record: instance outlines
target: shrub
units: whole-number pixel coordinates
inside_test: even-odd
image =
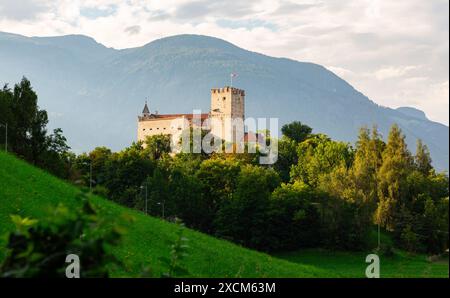
[[[81,208],[71,211],[62,205],[58,206],[53,217],[46,221],[39,221],[27,218],[23,218],[17,215],[11,215],[12,220],[16,226],[16,230],[9,234],[7,247],[8,251],[7,257],[0,266],[0,277],[65,277],[66,264],[66,258],[70,253],[78,256],[80,260],[80,277],[108,277],[107,265],[120,265],[119,261],[110,253],[110,248],[118,243],[122,235],[117,228],[103,229],[95,211],[91,204],[86,199]]]

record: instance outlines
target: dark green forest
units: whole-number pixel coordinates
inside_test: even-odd
[[[375,127],[361,127],[356,145],[333,140],[323,134],[314,134],[314,129],[298,121],[286,125],[282,128],[283,136],[278,140],[279,154],[275,165],[259,165],[258,154],[241,153],[185,154],[170,155],[170,138],[162,135],[148,138],[145,143],[137,142],[119,152],[103,147],[78,155],[71,152],[61,128],[49,133],[47,129],[48,119],[46,111],[38,107],[37,96],[26,78],[12,88],[5,86],[0,92],[0,124],[8,124],[8,150],[23,159],[77,185],[125,206],[171,221],[182,220],[186,226],[261,251],[287,251],[302,248],[321,248],[347,250],[360,250],[368,248],[370,232],[378,225],[393,236],[396,246],[411,252],[441,253],[448,248],[448,174],[434,171],[428,147],[419,140],[414,154],[407,148],[404,135],[397,125],[393,125],[385,142]],[[5,130],[3,125],[0,129],[0,148],[5,148]],[[386,251],[390,247],[380,247]]]

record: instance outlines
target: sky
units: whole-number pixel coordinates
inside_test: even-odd
[[[106,46],[120,49],[141,46],[156,39],[179,34],[201,34],[221,38],[245,49],[277,57],[286,57],[297,60],[321,64],[341,77],[378,104],[394,108],[402,106],[416,107],[424,111],[429,119],[449,125],[449,0],[441,0],[258,0],[234,1],[204,0],[161,0],[157,1],[143,0],[0,0],[0,31],[32,36],[50,36],[72,34],[82,34],[90,36]]]

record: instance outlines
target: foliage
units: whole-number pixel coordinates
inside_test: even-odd
[[[66,261],[66,255],[75,254],[80,257],[80,277],[108,277],[107,264],[114,263],[119,266],[119,263],[111,253],[111,248],[118,244],[121,236],[119,230],[113,226],[107,231],[98,232],[101,224],[96,212],[88,201],[85,201],[83,207],[78,210],[72,211],[60,204],[56,209],[54,215],[51,219],[44,221],[33,220],[15,215],[10,216],[16,227],[16,231],[9,234],[7,247],[9,251],[7,257],[0,267],[0,276],[7,277],[65,277]]]
[[[148,156],[152,159],[155,160],[159,159],[165,155],[169,154],[171,151],[171,137],[168,135],[164,135],[160,135],[148,136],[146,140],[145,141],[145,147],[144,154]]]
[[[265,231],[267,227],[266,216],[270,201],[269,200],[271,192],[278,186],[280,181],[279,177],[275,171],[271,169],[267,169],[250,165],[244,165],[238,176],[236,189],[231,198],[225,201],[224,205],[219,211],[214,224],[216,228],[217,235],[230,239],[249,247],[264,249],[268,249],[269,246]]]
[[[297,149],[298,161],[297,165],[294,165],[291,170],[291,178],[295,181],[300,181],[313,187],[317,187],[322,176],[328,174],[334,169],[342,166],[348,168],[352,162],[354,153],[352,148],[347,143],[333,141],[325,135],[322,134],[311,137],[305,141],[299,144]]]
[[[302,142],[311,134],[312,130],[313,129],[308,126],[303,124],[299,121],[294,121],[294,122],[287,124],[283,125],[282,130],[283,135],[293,140],[298,143]]]
[[[38,166],[43,168],[60,177],[67,178],[70,176],[70,155],[67,153],[70,148],[67,144],[60,128],[55,129],[51,135],[48,135],[47,128],[48,120],[47,111],[39,109],[38,102],[38,98],[31,86],[31,82],[24,77],[19,84],[16,84],[12,90],[6,84],[0,91],[0,124],[4,125],[8,124],[8,150],[15,153],[20,157]],[[4,131],[2,128],[0,143],[5,144]]]
[[[19,156],[73,183],[84,187],[91,186],[94,193],[106,196],[113,201],[168,220],[180,218],[190,227],[256,249],[268,251],[286,250],[318,246],[327,248],[360,250],[368,248],[371,226],[378,224],[393,235],[396,245],[411,251],[439,253],[448,248],[448,175],[434,171],[428,147],[418,139],[416,154],[412,155],[406,146],[405,137],[397,125],[392,126],[386,144],[376,129],[361,128],[355,148],[347,143],[336,141],[323,134],[312,134],[312,129],[298,121],[282,126],[283,137],[279,140],[270,137],[270,132],[265,130],[266,139],[278,143],[278,161],[273,165],[259,165],[257,161],[262,152],[259,147],[256,154],[230,152],[216,153],[199,152],[171,154],[170,136],[164,135],[151,136],[144,142],[137,142],[119,152],[113,152],[103,146],[77,156],[71,153],[61,129],[56,129],[49,135],[46,130],[47,114],[37,106],[37,96],[25,78],[12,89],[5,86],[0,92],[0,123],[8,123],[11,130],[11,149]],[[188,129],[182,133],[191,147],[199,141],[193,135],[204,136],[208,131]],[[222,147],[230,145],[220,141]]]
[[[243,277],[364,277],[365,259],[367,252],[342,252],[325,250],[318,248],[293,252],[293,258],[285,258],[278,254],[272,256],[245,248],[186,228],[183,235],[189,239],[189,257],[184,260],[185,267],[189,269],[190,277],[232,277],[237,275]],[[34,218],[44,220],[52,217],[56,205],[61,202],[70,209],[77,209],[79,205],[79,189],[40,170],[10,155],[0,151],[0,196],[2,200],[0,211],[0,235],[15,229],[10,219],[10,214],[17,214],[19,209],[22,217]],[[122,226],[130,226],[120,244],[114,248],[114,254],[125,266],[108,266],[108,271],[111,277],[128,277],[141,276],[143,263],[151,268],[152,276],[158,276],[167,271],[167,267],[159,261],[159,257],[168,255],[168,243],[175,243],[177,226],[123,206],[97,196],[89,196],[102,222],[116,222]],[[429,262],[423,254],[410,256],[397,249],[395,257],[383,261],[382,277],[448,277],[448,261]],[[0,236],[0,263],[6,257],[5,253],[6,239]],[[387,243],[383,237],[386,232],[382,230],[382,243]],[[129,217],[134,219],[130,224]]]
[[[297,146],[298,144],[293,140],[287,137],[283,136],[278,143],[278,160],[274,165],[274,169],[278,172],[283,182],[290,182],[290,176],[291,166],[298,164]]]
[[[171,246],[170,254],[170,258],[161,258],[162,262],[167,265],[168,271],[162,274],[163,277],[174,277],[189,276],[189,271],[185,267],[183,263],[188,256],[188,248],[189,250],[188,239],[184,235],[184,226],[181,221],[177,218],[176,223],[178,225],[177,238]]]

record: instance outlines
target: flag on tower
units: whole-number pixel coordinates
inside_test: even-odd
[[[233,84],[233,78],[237,77],[239,75],[236,73],[231,73],[230,76],[230,84],[231,88]]]

